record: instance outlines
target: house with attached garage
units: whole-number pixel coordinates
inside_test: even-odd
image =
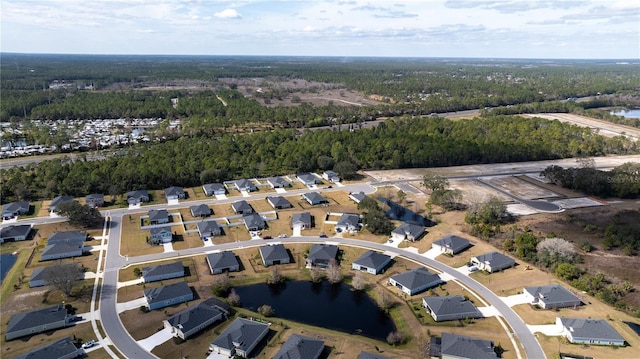
[[[221,251],[223,252],[211,253],[206,255],[206,259],[210,269],[211,274],[219,274],[225,272],[234,272],[240,270],[240,263],[234,253],[230,251]]]
[[[218,195],[218,196],[226,194],[226,190],[224,186],[220,183],[211,183],[207,184],[204,184],[202,187],[204,192],[206,196],[211,196]]]
[[[175,200],[184,199],[186,198],[186,194],[183,188],[181,187],[172,186],[165,189],[164,190],[165,197],[168,201]]]
[[[494,343],[492,341],[446,333],[442,333],[441,338],[434,336],[431,337],[429,347],[429,356],[432,358],[455,359],[497,359],[498,357],[495,351]]]
[[[71,241],[69,242],[62,242],[50,244],[47,244],[41,253],[41,257],[40,261],[43,261],[83,256],[84,250],[84,241]]]
[[[74,199],[73,197],[65,195],[61,195],[54,198],[51,202],[49,206],[49,212],[55,212],[58,206],[63,203],[69,201],[73,201]]]
[[[313,244],[310,249],[306,259],[306,265],[310,267],[327,268],[329,264],[333,262],[337,264],[338,248],[336,245],[324,244]]]
[[[361,228],[360,219],[361,221],[360,215],[357,214],[343,213],[339,219],[335,227],[337,233],[344,232],[358,232]]]
[[[266,224],[262,217],[259,214],[255,213],[251,213],[253,214],[244,215],[243,217],[243,221],[247,230],[251,232],[255,232],[266,228]]]
[[[147,301],[149,310],[153,310],[158,309],[193,300],[193,292],[185,281],[173,284],[144,290],[144,295]]]
[[[332,183],[336,183],[340,182],[340,178],[336,172],[328,170],[329,171],[324,171],[322,175],[322,178]]]
[[[50,235],[47,240],[47,244],[52,244],[70,242],[85,242],[88,238],[88,234],[84,232],[78,231],[65,231],[61,232],[56,232]]]
[[[576,295],[559,284],[551,284],[553,285],[523,287],[523,293],[531,305],[537,305],[544,309],[551,309],[567,307],[575,307],[581,305],[582,303],[581,299]]]
[[[142,269],[142,280],[146,283],[164,280],[168,279],[184,277],[185,273],[184,266],[182,262],[173,262],[173,263],[144,267]]]
[[[363,200],[368,197],[365,193],[361,191],[362,192],[353,192],[349,193],[349,198],[355,202],[357,204],[361,202]]]
[[[158,210],[153,209],[148,212],[148,216],[150,224],[153,225],[169,223],[170,218],[168,213],[167,210],[162,209]]]
[[[252,192],[257,190],[257,188],[253,182],[253,181],[245,179],[242,179],[234,181],[234,184],[237,190],[240,191]]]
[[[455,295],[451,296],[446,296],[424,297],[422,301],[423,306],[436,322],[472,318],[478,318],[482,317],[482,314],[470,301],[459,295]]]
[[[283,244],[271,244],[259,247],[259,251],[264,265],[266,266],[282,264],[286,264],[290,263],[290,258],[289,254]]]
[[[495,251],[488,253],[471,258],[471,263],[477,266],[479,270],[483,270],[490,273],[499,271],[504,269],[509,268],[515,265],[515,260],[507,256]]]
[[[199,217],[203,218],[205,217],[209,217],[213,212],[210,207],[205,204],[201,204],[199,205],[195,205],[190,207],[190,211],[192,216],[195,217]]]
[[[424,226],[403,222],[397,229],[392,230],[391,234],[391,238],[395,240],[402,241],[406,240],[412,242],[418,240],[423,236],[424,236],[426,232]]]
[[[149,242],[152,244],[157,244],[170,243],[173,237],[170,227],[156,227],[149,229],[150,233],[150,238]]]
[[[21,337],[35,334],[51,330],[65,327],[70,325],[73,315],[68,314],[63,305],[56,305],[45,308],[11,315],[5,334],[6,341]]]
[[[250,214],[254,212],[254,211],[252,207],[248,202],[244,200],[240,200],[233,203],[232,204],[232,208],[235,214]]]
[[[150,200],[149,194],[147,190],[135,190],[127,193],[127,201],[129,205],[140,205],[138,204],[149,202]]]
[[[207,221],[202,221],[197,223],[197,227],[199,234],[202,239],[210,238],[215,236],[219,236],[222,234],[222,230],[216,221],[212,220]]]
[[[428,289],[436,286],[444,282],[439,275],[430,273],[426,268],[422,267],[399,274],[395,275],[389,278],[389,284],[398,288],[403,292],[410,295],[416,294]]]
[[[11,218],[26,214],[30,211],[30,203],[27,201],[18,201],[14,202],[8,203],[2,206],[2,218]]]
[[[32,229],[32,225],[10,225],[0,229],[0,243],[11,241],[21,241],[26,240],[29,236]]]
[[[73,359],[82,356],[84,351],[82,349],[78,349],[73,342],[70,337],[66,337],[39,347],[28,352],[14,357],[13,359]]]
[[[461,252],[467,248],[471,246],[470,241],[464,238],[454,235],[447,235],[431,243],[433,248],[438,249],[442,253],[453,255]]]
[[[269,325],[265,323],[253,321],[242,318],[237,318],[211,343],[209,348],[212,353],[222,355],[228,358],[236,356],[248,358],[252,351],[269,332]]]
[[[82,267],[80,264],[74,263],[72,264],[61,264],[54,266],[39,267],[34,269],[31,276],[30,275],[29,286],[30,288],[43,286],[50,285],[46,280],[52,270],[55,271],[59,266],[66,267]],[[78,275],[77,280],[80,280],[84,278],[84,274],[80,270]],[[63,269],[65,272],[67,271]]]
[[[382,272],[382,271],[391,261],[391,257],[385,254],[380,253],[372,250],[369,250],[352,262],[352,269],[366,272],[374,275]]]
[[[310,213],[311,212],[304,212],[300,213],[295,213],[292,215],[291,226],[293,228],[299,227],[302,231],[302,229],[307,229],[312,228],[313,224],[313,219]]]
[[[172,316],[167,319],[163,320],[164,328],[169,329],[173,336],[185,340],[216,322],[226,320],[228,313],[228,308],[226,311],[221,305],[222,303],[214,298],[210,298],[190,308],[188,308]]]
[[[292,334],[281,347],[280,349],[272,359],[318,359],[324,350],[324,341],[296,334]]]
[[[91,206],[89,207],[95,208],[103,206],[105,202],[104,199],[104,194],[99,194],[95,193],[97,194],[90,194],[86,196],[85,197],[85,201],[86,205]]]
[[[322,180],[318,177],[313,174],[309,173],[301,173],[296,175],[296,179],[301,183],[306,186],[310,187],[317,184],[322,183]]]
[[[291,203],[285,198],[281,196],[269,196],[265,198],[271,206],[275,209],[286,209],[291,208],[293,207]]]
[[[556,317],[556,324],[562,331],[567,340],[574,344],[597,345],[620,346],[625,346],[625,339],[604,319],[560,318],[562,317]]]
[[[328,204],[328,202],[323,196],[316,192],[311,192],[307,193],[301,195],[302,199],[306,200],[310,205],[313,205]]]
[[[271,189],[282,188],[286,188],[291,186],[291,183],[282,177],[271,177],[266,179],[266,181],[268,185],[269,185]]]

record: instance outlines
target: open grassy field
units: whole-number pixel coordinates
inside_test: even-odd
[[[150,235],[149,231],[140,229],[140,214],[134,214],[122,217],[122,234],[120,249],[120,254],[123,255],[135,256],[156,253],[162,253],[164,250],[163,246],[147,244],[146,240]],[[178,230],[178,226],[176,226],[176,231]]]

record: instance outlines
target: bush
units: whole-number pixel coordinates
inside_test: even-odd
[[[388,334],[388,335],[386,339],[388,344],[392,345],[393,346],[403,344],[406,338],[405,338],[404,334],[398,331],[393,331]]]
[[[266,317],[270,317],[274,316],[275,312],[275,310],[269,305],[265,305],[267,304],[260,306],[257,311],[260,314]]]

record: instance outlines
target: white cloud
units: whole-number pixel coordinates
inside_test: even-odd
[[[214,16],[218,18],[225,19],[235,19],[243,17],[234,9],[226,9],[222,11],[215,13]]]

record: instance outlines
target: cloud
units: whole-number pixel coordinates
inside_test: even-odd
[[[214,16],[218,18],[225,19],[237,19],[242,17],[236,10],[232,9],[226,9],[222,11],[215,13]]]
[[[577,0],[568,1],[546,0],[539,0],[535,1],[527,0],[447,0],[445,3],[445,7],[454,9],[477,8],[495,10],[501,13],[514,13],[540,9],[569,9],[582,7],[589,4],[589,1]]]

